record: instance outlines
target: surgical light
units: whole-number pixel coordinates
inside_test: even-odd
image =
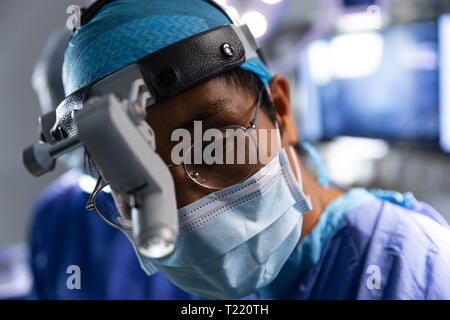
[[[79,178],[78,183],[80,188],[85,192],[89,194],[90,194],[94,191],[97,181],[98,180],[86,174],[84,174]],[[106,193],[111,193],[111,190],[109,186],[107,186],[101,190]]]
[[[324,40],[317,40],[310,45],[307,51],[307,55],[310,72],[311,76],[315,83],[321,85],[325,85],[329,83],[332,77],[331,67],[330,52],[329,43]]]
[[[368,76],[374,73],[380,65],[383,55],[384,41],[380,34],[375,32],[368,32],[364,33],[357,33],[340,35],[332,39],[330,45],[331,63],[333,75],[338,78],[354,78]]]
[[[375,166],[374,161],[384,158],[389,153],[389,146],[385,141],[381,140],[350,137],[341,137],[336,139],[327,146],[324,151],[324,156],[331,179],[340,185],[345,186],[349,186],[356,183],[369,183],[373,178],[375,174]]]
[[[267,4],[274,5],[282,2],[282,0],[262,0],[263,2]]]
[[[227,0],[214,0],[214,1],[223,7],[226,7],[227,5]]]
[[[257,11],[252,11],[243,15],[242,20],[242,22],[248,25],[251,31],[256,38],[260,38],[261,37],[266,33],[268,28],[268,24],[267,20],[263,14]]]
[[[225,9],[228,15],[235,19],[240,20],[240,16],[238,11],[235,7],[231,6],[226,6]]]
[[[336,26],[339,31],[344,32],[367,31],[380,29],[382,24],[382,16],[370,15],[364,12],[354,13],[344,15],[337,20]]]

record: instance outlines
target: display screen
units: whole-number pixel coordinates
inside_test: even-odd
[[[442,31],[437,22],[429,22],[394,26],[381,31],[363,32],[339,35],[312,43],[300,60],[300,80],[302,91],[306,99],[302,105],[301,127],[304,138],[315,141],[340,136],[352,136],[378,138],[393,141],[405,141],[438,145],[442,127],[440,113],[440,75],[439,71],[440,59],[440,46],[439,35]],[[448,31],[450,37],[450,27]]]
[[[450,14],[442,16],[439,22],[439,31],[440,53],[440,144],[442,149],[450,154]]]

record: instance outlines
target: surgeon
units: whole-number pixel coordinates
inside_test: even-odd
[[[149,278],[140,267],[132,246],[123,234],[102,222],[97,216],[86,209],[86,203],[95,184],[95,179],[88,174],[95,174],[83,169],[83,152],[76,151],[63,157],[63,163],[70,170],[54,182],[39,196],[34,207],[31,224],[29,228],[30,262],[34,280],[30,299],[99,299],[103,300],[110,299],[200,299],[200,297],[187,293],[174,285],[160,272]],[[33,86],[38,96],[42,113],[47,113],[55,109],[65,97],[61,74],[65,51],[72,33],[65,28],[52,33],[35,68],[32,79]],[[69,266],[78,266],[81,273],[79,290],[67,286],[67,282],[73,271]],[[105,202],[114,203],[109,194],[105,196]]]
[[[146,120],[155,133],[157,152],[167,165],[174,180],[180,227],[176,248],[170,255],[160,258],[149,258],[136,251],[142,267],[148,275],[160,271],[186,292],[213,299],[240,299],[250,296],[268,299],[450,299],[450,230],[444,219],[430,206],[417,200],[410,194],[404,195],[391,191],[356,189],[341,191],[328,186],[317,157],[310,145],[299,142],[291,109],[289,84],[284,76],[271,74],[260,55],[243,60],[241,64],[216,75],[213,69],[210,77],[199,71],[216,59],[216,55],[201,55],[197,53],[215,49],[215,43],[224,40],[219,48],[223,61],[232,61],[241,48],[230,44],[226,28],[220,28],[233,23],[227,15],[208,0],[118,0],[105,2],[101,9],[75,32],[65,53],[63,79],[66,96],[146,57],[160,63],[183,63],[184,70],[177,66],[168,67],[159,77],[151,73],[159,65],[150,65],[143,69],[146,80],[167,96],[148,108]],[[238,128],[255,138],[257,150],[268,157],[259,157],[254,167],[237,164],[204,163],[194,168],[187,165],[192,157],[188,150],[174,160],[173,151],[179,141],[172,140],[174,131],[183,128],[189,132],[194,131],[200,120],[203,131],[209,128]],[[115,202],[123,218],[129,217],[129,202],[121,191],[111,186]],[[299,151],[305,148],[315,160],[319,181],[306,171]],[[179,90],[186,81],[194,76],[203,79]],[[121,253],[111,250],[101,253],[115,260]],[[210,43],[203,41],[212,31],[221,34],[210,39]],[[264,140],[264,132],[276,133]]]

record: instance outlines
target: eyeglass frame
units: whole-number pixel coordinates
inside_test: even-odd
[[[226,126],[219,128],[220,131],[232,128],[242,129],[247,133],[252,131],[256,129],[262,98],[266,86],[262,86],[258,95],[257,107],[256,108],[255,116],[251,122],[250,120],[250,126],[246,128],[240,125],[232,125]],[[185,161],[183,161],[178,164],[173,163],[168,165],[168,168],[171,169],[176,167],[183,166],[184,171],[186,176],[195,183],[205,188],[212,190],[221,190],[227,187],[214,187],[208,186],[197,181],[189,174],[186,165]],[[240,183],[246,180],[253,175],[257,168],[258,156],[259,148],[257,143],[251,135],[250,136],[254,141],[256,148],[256,154],[257,160],[252,170],[246,177],[236,183]],[[194,142],[188,150],[190,151],[198,142]]]
[[[130,227],[122,227],[118,225],[116,225],[103,216],[99,209],[98,209],[96,205],[96,201],[97,197],[102,190],[106,187],[110,185],[110,184],[106,182],[102,185],[101,183],[103,179],[102,179],[101,175],[100,175],[94,188],[94,190],[91,194],[88,200],[86,205],[86,209],[89,211],[95,211],[98,216],[106,223],[110,226],[114,228],[122,231],[125,232],[131,231],[133,229]]]
[[[88,200],[86,205],[86,209],[90,211],[95,211],[98,216],[106,223],[110,226],[116,229],[126,232],[133,230],[131,227],[123,227],[114,224],[102,215],[102,214],[96,205],[96,201],[97,197],[102,190],[106,187],[110,185],[107,181],[102,185],[102,179],[101,174],[98,179],[95,187]],[[259,92],[255,116],[251,122],[250,120],[250,126],[246,128],[239,125],[235,125],[225,126],[219,129],[220,130],[230,128],[239,128],[244,130],[248,133],[256,129],[259,113],[261,106],[262,98],[265,88],[263,85]],[[187,175],[190,180],[199,185],[208,189],[215,190],[220,190],[225,188],[219,188],[207,186],[198,182],[194,178],[190,176],[187,170],[186,165],[183,160],[180,164],[170,164],[167,166],[169,169],[180,166],[182,165],[186,175]],[[243,182],[253,175],[255,171],[257,166],[257,161],[254,167],[250,173],[247,176],[237,183]],[[259,149],[258,144],[254,141],[256,146],[256,155],[258,160],[258,155]],[[195,141],[189,149],[190,151],[195,144]],[[250,134],[250,137],[254,140],[254,139]]]

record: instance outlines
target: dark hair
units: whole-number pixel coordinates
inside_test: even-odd
[[[224,80],[228,84],[233,86],[236,88],[243,88],[247,89],[252,96],[256,99],[261,89],[264,85],[257,75],[247,70],[240,68],[236,68],[218,77],[218,79]],[[264,90],[262,97],[261,106],[261,110],[265,112],[274,123],[276,122],[276,111],[272,101],[267,91],[268,90]],[[89,155],[86,149],[85,151],[84,158],[84,170],[89,172],[93,172],[93,168],[97,170],[95,163]],[[280,129],[280,134],[282,135],[281,127]]]

